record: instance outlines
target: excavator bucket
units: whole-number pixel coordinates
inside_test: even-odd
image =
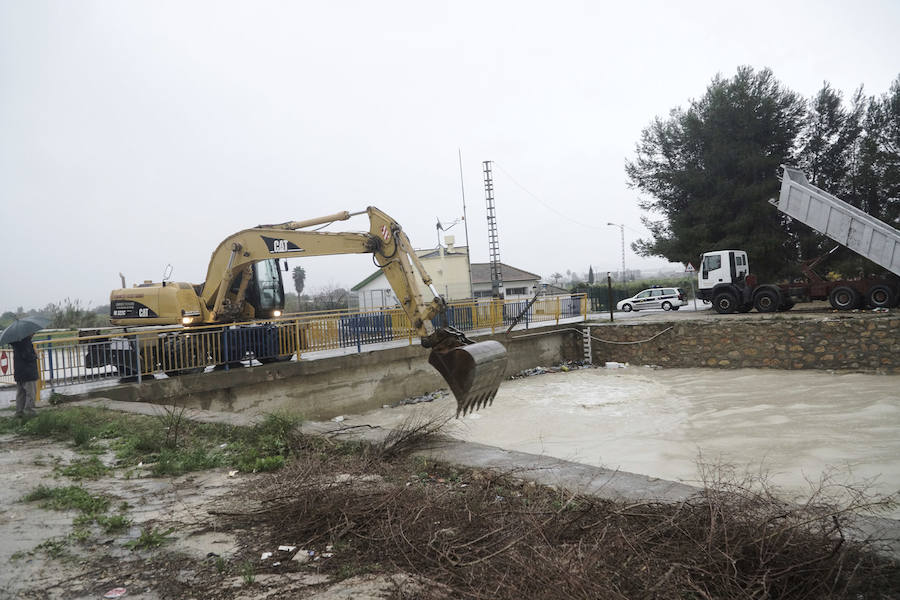
[[[486,341],[444,349],[433,350],[429,357],[429,363],[437,369],[447,382],[457,401],[457,417],[491,404],[505,374],[507,362],[507,352],[503,345],[495,341]]]

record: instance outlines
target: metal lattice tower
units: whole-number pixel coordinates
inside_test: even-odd
[[[492,297],[500,297],[503,286],[500,258],[498,233],[497,229],[493,188],[491,161],[483,161],[483,167],[485,187],[489,241],[490,264],[492,291]]]

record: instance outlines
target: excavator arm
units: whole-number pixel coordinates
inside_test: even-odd
[[[242,304],[253,264],[264,260],[312,256],[363,253],[372,254],[376,265],[381,268],[420,338],[423,347],[431,349],[429,361],[444,377],[457,400],[457,416],[491,403],[505,374],[507,360],[506,349],[497,341],[473,343],[461,332],[452,328],[435,328],[431,320],[446,309],[445,305],[399,224],[377,208],[369,207],[364,211],[352,213],[346,211],[315,219],[260,226],[238,232],[222,241],[213,253],[209,265],[206,279],[199,293],[204,322],[210,323],[223,322],[228,311]],[[369,232],[337,233],[307,230],[307,228],[345,220],[362,213],[369,216]],[[426,303],[416,283],[417,275],[435,297]],[[235,295],[232,290],[237,277],[242,277]]]

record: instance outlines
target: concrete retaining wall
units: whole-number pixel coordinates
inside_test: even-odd
[[[600,324],[591,327],[593,358],[596,364],[611,361],[674,367],[762,368],[796,369],[850,370],[900,374],[900,318],[896,315],[867,314],[850,317],[830,316],[779,319],[775,318],[686,320],[674,318],[669,322]],[[642,342],[625,344],[620,342]]]
[[[429,352],[416,345],[318,359],[282,363],[147,381],[140,384],[126,384],[78,396],[82,398],[101,397],[119,400],[170,404],[216,411],[263,412],[284,409],[303,415],[307,419],[326,419],[343,414],[359,413],[447,387],[440,375],[426,362]],[[581,360],[583,351],[581,336],[570,325],[515,332],[516,338],[499,335],[480,338],[476,340],[496,339],[507,347],[509,358],[507,376],[539,365],[548,366],[567,360]]]

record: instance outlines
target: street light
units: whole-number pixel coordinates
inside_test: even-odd
[[[625,278],[625,249],[624,228],[624,224],[619,224],[608,222],[607,225],[612,226],[619,227],[621,236],[621,262],[622,260],[621,269],[622,267],[621,276],[621,280],[624,284]]]

